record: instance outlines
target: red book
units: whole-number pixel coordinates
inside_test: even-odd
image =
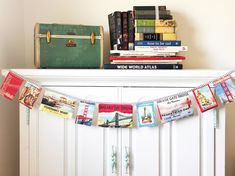
[[[6,98],[10,100],[12,100],[14,98],[20,87],[24,81],[24,79],[23,79],[17,75],[12,72],[9,72],[7,76],[5,78],[0,89],[0,94],[4,96]]]
[[[136,60],[134,61],[143,60],[173,60],[171,61],[178,60],[183,60],[187,59],[183,56],[170,56],[166,57],[156,56],[111,56],[109,57],[110,61],[121,60],[125,61]]]

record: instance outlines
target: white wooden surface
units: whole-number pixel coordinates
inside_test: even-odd
[[[30,112],[30,122],[27,126],[27,111],[25,107],[20,106],[20,172],[21,176],[113,176],[140,176],[144,175],[153,176],[225,176],[225,116],[224,109],[220,109],[219,114],[219,128],[215,129],[213,128],[215,112],[213,110],[202,114],[198,112],[194,116],[156,127],[136,129],[108,129],[97,127],[90,127],[75,125],[72,120],[66,120],[41,112],[35,109]],[[29,79],[37,80],[43,86],[77,97],[91,100],[109,102],[135,102],[157,98],[190,89],[220,76],[227,71],[195,71],[185,70],[181,72],[175,71],[153,71],[141,72],[117,71],[112,72],[105,70],[69,70],[65,72],[64,70],[13,70]],[[113,145],[117,151],[117,170],[113,174],[111,158]],[[126,173],[125,164],[125,150],[126,146],[129,150],[130,154],[130,167]],[[3,70],[3,75],[7,72]]]

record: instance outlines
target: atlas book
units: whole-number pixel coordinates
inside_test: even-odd
[[[77,104],[77,100],[75,98],[59,93],[46,89],[43,96],[40,107],[39,109],[44,112],[50,113],[56,115],[60,117],[67,118],[72,118],[75,111],[75,108]]]
[[[206,111],[214,108],[218,106],[218,104],[209,85],[210,84],[205,84],[207,85],[194,89],[193,92],[194,96],[201,111],[201,112],[205,112]]]
[[[94,102],[91,102],[82,100],[80,101],[79,101],[77,113],[75,121],[76,124],[80,124],[90,126],[92,125],[92,121],[94,117],[96,105]]]
[[[127,63],[129,64],[104,64],[104,69],[114,69],[131,70],[150,70],[167,69],[183,69],[183,65],[181,64],[170,64],[164,63],[166,64],[133,64]]]
[[[19,98],[20,99],[18,99],[20,103],[31,109],[32,109],[40,94],[42,90],[43,89],[38,86],[32,83],[28,82],[27,81],[20,93]]]
[[[160,118],[163,123],[191,116],[194,114],[193,105],[192,107],[192,102],[188,93],[183,93],[181,94],[170,96],[157,100],[157,106],[160,116]]]
[[[235,101],[235,85],[230,75],[227,75],[219,79],[214,81],[213,84],[215,87],[215,92],[222,104],[225,104],[229,102]]]
[[[133,124],[133,106],[130,104],[99,104],[98,107],[98,126],[106,127],[110,127],[121,128],[119,127],[126,128],[132,128]]]
[[[137,113],[138,119],[139,127],[156,126],[157,125],[155,111],[154,102],[146,102],[144,103],[140,103],[136,105],[137,109]]]
[[[13,100],[16,94],[19,90],[24,81],[24,79],[12,72],[9,72],[5,78],[4,79],[0,89],[0,94],[6,98],[10,100]]]

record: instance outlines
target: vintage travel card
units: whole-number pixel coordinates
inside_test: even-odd
[[[191,99],[187,92],[186,93],[178,94],[171,96],[170,96],[163,98],[157,100],[157,106],[160,116],[160,118],[163,123],[175,120],[186,117],[191,116],[195,113],[194,112]]]
[[[81,124],[85,125],[90,126],[92,125],[92,121],[93,119],[96,106],[97,105],[93,102],[85,101],[82,100],[79,102],[78,109],[75,121],[76,124]]]
[[[59,93],[46,89],[40,106],[40,110],[44,112],[52,113],[52,114],[65,118],[72,118],[75,110],[76,104],[76,99],[63,94]]]
[[[140,103],[136,105],[137,109],[137,113],[138,119],[139,127],[150,126],[156,126],[156,118],[154,108],[155,110],[154,106],[154,102],[147,102],[143,103]]]
[[[235,85],[230,75],[226,75],[228,76],[225,76],[219,79],[214,81],[213,84],[215,87],[215,92],[219,98],[219,100],[220,100],[222,104],[226,104],[224,103],[235,101]]]
[[[34,104],[38,98],[40,93],[42,89],[40,88],[36,85],[32,83],[28,82],[27,81],[20,93],[19,98],[19,102],[24,105],[31,109],[32,109]]]
[[[133,124],[133,106],[130,104],[99,104],[98,109],[98,125],[104,127],[117,127],[115,128],[121,127],[132,128]]]
[[[0,94],[6,98],[10,100],[13,100],[20,87],[24,81],[25,80],[12,72],[9,72],[5,78],[1,86],[0,90]]]
[[[210,84],[206,84],[205,86],[194,89],[193,92],[194,96],[201,111],[201,112],[205,112],[205,111],[209,110],[218,106],[218,104],[209,85]]]

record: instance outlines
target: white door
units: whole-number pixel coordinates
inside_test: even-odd
[[[131,155],[131,160],[130,175],[135,176],[190,176],[214,176],[214,128],[213,124],[214,116],[214,111],[207,112],[203,114],[197,113],[195,108],[196,113],[194,116],[172,122],[155,127],[145,127],[129,130],[123,128],[122,138],[124,146],[129,146]],[[122,102],[136,102],[146,100],[151,100],[176,93],[178,93],[189,89],[179,88],[123,88],[122,93]]]

